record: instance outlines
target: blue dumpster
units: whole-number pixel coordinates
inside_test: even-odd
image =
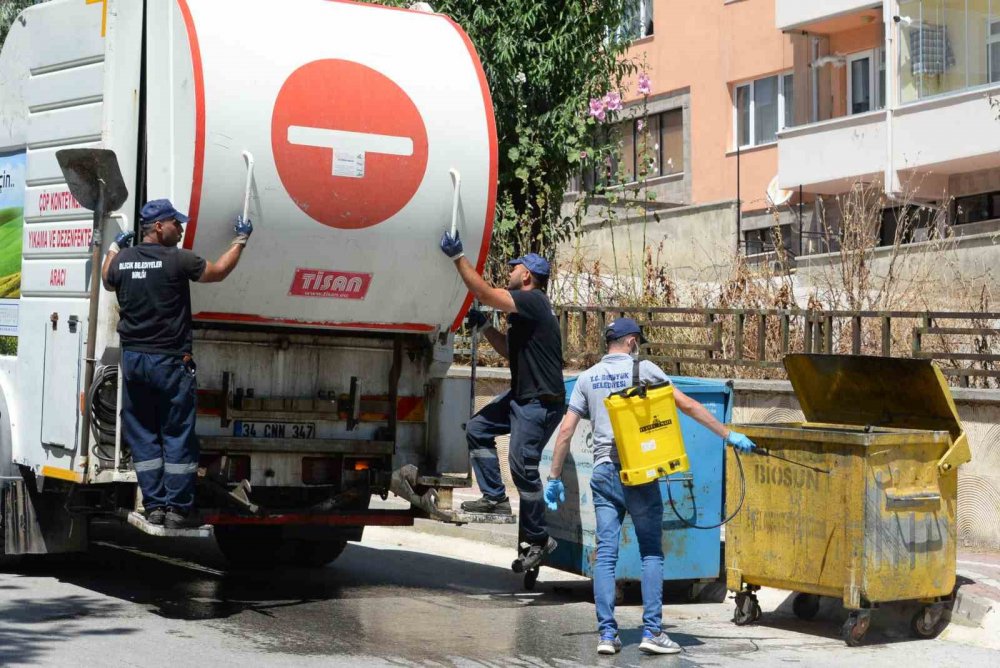
[[[686,526],[668,505],[667,487],[669,483],[678,514],[692,524],[711,525],[721,521],[724,507],[724,443],[722,439],[682,413],[680,417],[685,446],[690,460],[690,472],[659,480],[664,501],[663,527],[664,581],[685,581],[693,583],[718,579],[720,570],[721,554],[720,529],[697,529]],[[576,431],[562,474],[567,500],[556,512],[547,511],[548,532],[559,541],[558,549],[547,558],[548,566],[592,578],[596,551],[596,522],[590,487],[593,465],[592,453],[593,441],[589,421],[583,421]],[[726,382],[673,376],[670,380],[683,392],[701,403],[721,422],[728,423],[731,419],[732,389]],[[618,582],[641,581],[641,560],[632,520],[627,516],[623,528],[616,574]],[[549,474],[555,438],[543,452],[540,469],[543,479]],[[566,380],[566,397],[570,396],[576,380]]]

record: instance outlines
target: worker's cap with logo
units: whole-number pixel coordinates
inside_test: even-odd
[[[174,219],[179,223],[188,223],[188,217],[175,209],[171,202],[167,199],[158,199],[147,202],[142,208],[140,212],[140,220],[142,225],[150,225],[157,222],[169,219]]]
[[[636,321],[630,318],[619,318],[608,325],[605,331],[605,337],[607,341],[617,340],[629,335],[638,335],[640,343],[645,344],[647,341]]]
[[[530,271],[535,274],[548,277],[550,273],[550,265],[546,260],[536,253],[529,253],[521,257],[508,261],[508,266],[523,265]]]

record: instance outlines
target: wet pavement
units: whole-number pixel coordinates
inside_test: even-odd
[[[643,657],[637,651],[641,610],[637,592],[629,592],[619,614],[626,651],[611,659],[594,655],[596,639],[589,580],[543,568],[537,591],[523,592],[520,577],[509,572],[510,550],[461,540],[382,528],[369,530],[363,543],[350,546],[339,560],[326,569],[230,572],[210,541],[155,540],[126,529],[102,532],[88,555],[29,561],[0,574],[0,665],[213,666],[279,665],[534,666],[616,665],[720,665],[796,663],[810,666],[850,664],[860,666],[906,661],[908,665],[997,665],[998,653],[945,641],[911,641],[892,614],[870,633],[870,645],[850,650],[838,639],[838,610],[831,609],[812,622],[801,622],[788,613],[784,594],[761,599],[766,614],[758,626],[738,628],[729,623],[733,604],[692,604],[669,600],[663,614],[666,629],[685,651],[676,657]]]

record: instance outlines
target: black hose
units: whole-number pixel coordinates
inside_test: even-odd
[[[745,501],[746,489],[746,484],[745,475],[739,452],[740,451],[734,448],[734,452],[739,471],[741,489],[739,502],[732,514],[716,524],[708,525],[700,525],[690,522],[681,516],[675,506],[671,491],[670,478],[667,479],[667,489],[669,505],[677,518],[687,527],[698,529],[712,529],[720,527],[731,521],[741,510]]]
[[[95,374],[94,380],[87,393],[87,403],[91,418],[91,430],[96,442],[93,449],[94,455],[100,460],[113,463],[115,458],[114,451],[116,439],[117,400],[118,392],[118,365],[106,365],[98,368]],[[127,462],[130,456],[127,450],[123,448],[121,462]]]

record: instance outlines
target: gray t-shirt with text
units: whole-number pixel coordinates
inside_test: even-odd
[[[611,395],[632,385],[633,359],[630,355],[623,353],[605,355],[599,362],[582,373],[577,379],[575,387],[570,398],[568,408],[579,416],[592,422],[593,436],[593,456],[595,465],[607,462],[619,463],[619,459],[607,410],[604,404],[604,399]],[[642,360],[639,369],[640,379],[651,384],[657,384],[670,381],[663,370],[651,362]]]

